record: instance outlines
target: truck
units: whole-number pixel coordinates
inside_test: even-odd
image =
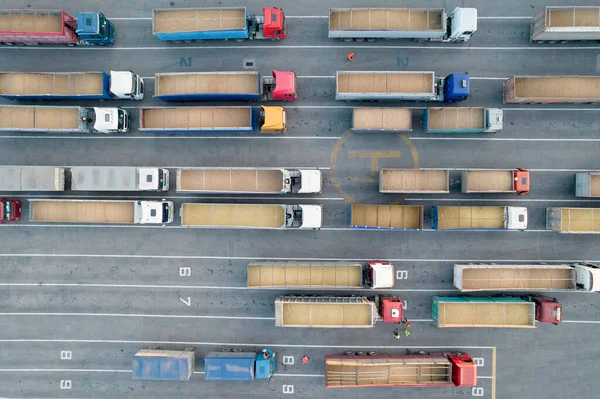
[[[325,328],[373,328],[378,320],[386,323],[400,323],[403,319],[403,302],[397,297],[380,297],[370,298],[359,296],[279,296],[275,302],[275,326],[280,327]]]
[[[8,106],[0,106],[0,131],[9,132],[58,133],[102,133],[106,134],[127,132],[129,128],[129,114],[126,110],[118,108],[88,108],[73,106],[24,106],[10,105]]]
[[[5,224],[9,222],[19,221],[21,217],[21,201],[14,199],[0,198],[0,224]]]
[[[322,225],[322,205],[287,205],[265,204],[224,204],[202,203],[183,203],[181,209],[181,227],[222,228],[243,228],[266,229],[320,229]]]
[[[495,133],[499,132],[503,129],[504,121],[504,117],[503,110],[498,108],[468,108],[464,107],[460,108],[455,107],[451,108],[426,108],[424,114],[423,128],[425,133]]]
[[[527,195],[530,187],[530,174],[528,169],[521,168],[515,169],[479,169],[463,170],[461,173],[461,192],[466,193],[515,193],[518,195]]]
[[[29,220],[33,222],[68,223],[103,224],[167,224],[172,222],[174,217],[174,205],[172,201],[116,200],[102,200],[98,199],[88,200],[48,199],[29,199]]]
[[[600,208],[577,208],[555,207],[546,207],[546,229],[556,231],[560,233],[575,234],[600,234]]]
[[[152,167],[125,167],[91,166],[74,166],[69,168],[71,176],[71,190],[76,191],[168,191],[169,187],[169,169]]]
[[[600,40],[600,6],[548,6],[533,17],[531,24],[531,28],[530,41],[538,43],[566,43],[570,41]]]
[[[248,288],[312,288],[358,289],[363,288],[378,289],[393,288],[395,280],[395,270],[393,264],[387,261],[347,262],[308,262],[287,261],[283,262],[262,262],[249,264],[247,270],[248,280],[247,284]]]
[[[436,354],[422,352],[413,354],[397,355],[359,354],[325,355],[325,388],[403,387],[473,387],[477,385],[477,366],[467,353],[455,353],[447,352]]]
[[[143,78],[131,71],[110,71],[110,73],[100,72],[0,72],[0,97],[12,100],[85,100],[130,99],[137,100],[143,99]]]
[[[523,207],[505,206],[432,206],[432,229],[437,230],[511,230],[515,231],[520,230],[525,230],[527,227],[527,208]]]
[[[156,107],[140,108],[140,119],[139,130],[143,132],[158,133],[262,133],[272,134],[286,133],[286,112],[283,107],[271,106],[249,107],[239,106],[237,107]]]
[[[258,71],[219,72],[156,73],[155,78],[155,98],[167,101],[215,101],[226,100],[235,101],[239,100],[256,101],[293,101],[297,100],[296,85],[297,79],[294,72],[273,71],[271,76],[262,76]]]
[[[470,297],[466,296],[454,297],[446,297],[434,296],[432,300],[432,317],[437,326],[441,328],[473,327],[510,328],[536,328],[536,322],[558,324],[562,321],[562,307],[556,298],[533,295],[518,297],[500,295],[495,297]]]
[[[195,368],[195,353],[193,349],[185,350],[175,350],[153,349],[140,349],[134,356],[132,370],[133,379],[154,380],[187,381],[193,375]]]
[[[600,197],[600,171],[591,171],[589,172],[579,172],[575,174],[575,197]]]
[[[73,46],[77,45],[84,46],[102,46],[113,45],[115,40],[115,27],[102,13],[92,12],[76,12],[76,19],[62,10],[36,10],[30,9],[22,10],[6,9],[0,11],[0,43],[8,46],[17,45],[62,44]]]
[[[177,191],[189,193],[210,193],[223,194],[227,193],[240,194],[286,194],[290,193],[299,194],[313,194],[322,192],[322,175],[321,170],[314,168],[300,168],[296,169],[278,168],[178,168],[177,173]]]
[[[386,133],[405,132],[412,131],[412,110],[409,108],[353,108],[353,122],[351,130],[355,132],[370,133]]]
[[[231,7],[229,8],[187,8],[153,9],[152,32],[157,39],[177,43],[187,43],[215,39],[226,40],[233,39],[237,41],[266,39],[273,40],[286,39],[286,20],[282,9],[274,7],[263,7],[263,16],[247,13],[246,7]]]
[[[413,39],[417,41],[467,42],[477,29],[477,9],[456,7],[449,16],[443,8],[343,8],[329,9],[329,21],[328,38],[340,38],[345,41],[367,41],[371,42],[377,39]]]
[[[470,79],[468,74],[451,74],[444,78],[436,77],[434,72],[379,71],[337,71],[336,78],[336,100],[353,101],[422,101],[455,102],[466,100],[470,94]]]
[[[352,204],[350,207],[350,222],[351,228],[362,229],[406,230],[423,230],[424,206],[400,205],[382,205]]]
[[[270,380],[275,375],[277,367],[277,360],[276,355],[271,348],[265,348],[260,353],[252,352],[244,352],[227,348],[219,352],[210,352],[204,357],[205,369],[205,380],[242,381],[249,381],[265,379]]]
[[[0,169],[0,191],[8,191],[12,192],[27,191],[65,191],[65,168],[49,166],[2,166]]]
[[[600,76],[576,76],[514,76],[503,82],[503,103],[543,103],[596,103],[600,102]]]
[[[381,168],[379,175],[379,193],[423,193],[427,194],[440,193],[449,193],[449,170],[445,169],[401,169]]]
[[[600,265],[591,263],[575,263],[573,264],[509,264],[505,265],[491,264],[454,264],[454,286],[462,292],[489,291],[551,291],[549,290],[600,292]]]

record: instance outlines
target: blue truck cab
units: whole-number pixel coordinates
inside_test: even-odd
[[[78,36],[78,45],[97,45],[102,46],[113,45],[115,41],[115,31],[114,26],[102,13],[88,12],[76,12],[77,20],[76,33]]]
[[[275,353],[269,348],[265,348],[264,350],[258,353],[252,352],[237,352],[231,351],[213,352],[209,352],[204,359],[205,365],[205,380],[250,381],[260,379],[270,379],[276,372],[277,361]]]
[[[457,102],[466,100],[470,95],[470,79],[468,74],[464,73],[460,74],[455,73],[449,75],[437,84],[438,90],[441,89],[442,93],[442,101],[449,102]]]

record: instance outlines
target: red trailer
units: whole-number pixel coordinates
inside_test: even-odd
[[[413,387],[472,387],[477,385],[477,366],[468,354],[444,352],[440,354],[421,353],[406,355],[351,354],[339,356],[327,355],[325,359],[325,368],[326,388],[349,388],[398,386]]]

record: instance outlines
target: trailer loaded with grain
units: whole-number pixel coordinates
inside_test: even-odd
[[[444,297],[434,296],[432,302],[432,317],[437,326],[442,328],[453,327],[461,327],[465,328],[472,327],[513,328],[536,328],[536,322],[558,324],[562,321],[562,306],[556,299],[534,295],[536,296],[512,297],[508,296],[488,297]]]
[[[211,8],[203,8],[153,9],[152,32],[158,39],[177,43],[219,39],[224,40],[234,39],[238,41],[260,39],[278,40],[286,38],[286,20],[282,9],[274,7],[263,7],[263,15],[248,14],[245,7]]]
[[[456,102],[466,100],[470,94],[470,79],[468,74],[451,74],[444,78],[436,77],[434,72],[375,71],[336,71],[336,100],[355,101],[423,101]]]
[[[503,103],[595,103],[600,102],[600,76],[513,76],[503,83]]]
[[[553,207],[546,207],[546,229],[556,231],[560,233],[583,234],[600,234],[600,208],[575,208]]]
[[[117,108],[86,108],[74,106],[0,106],[0,131],[13,132],[54,133],[123,133],[128,131],[129,125],[129,113],[125,110]]]
[[[269,262],[251,263],[248,267],[248,280],[247,287],[252,288],[322,288],[349,289],[368,288],[377,289],[390,288],[394,287],[395,275],[394,267],[390,262],[384,261],[352,262],[306,262],[286,261],[284,262]]]
[[[163,224],[172,223],[174,216],[174,205],[172,201],[114,200],[101,200],[97,199],[91,200],[47,199],[29,199],[30,221],[39,222],[66,223],[107,224]]]
[[[600,291],[600,268],[597,264],[587,263],[577,263],[573,264],[510,264],[506,265],[494,264],[454,264],[454,286],[462,292],[489,291],[548,291],[552,290],[567,291],[578,290],[592,292]]]
[[[382,193],[442,193],[449,193],[449,170],[445,169],[395,169],[381,168],[379,176],[379,192]]]
[[[355,354],[325,355],[325,388],[401,387],[473,387],[477,385],[477,366],[469,355],[465,353],[453,353],[446,352],[437,354],[420,353],[401,355]]]
[[[350,220],[351,228],[362,229],[376,229],[399,230],[423,230],[424,206],[398,205],[376,205],[352,204],[350,208]]]
[[[456,230],[525,230],[527,227],[527,208],[523,207],[501,206],[432,206],[432,212],[431,217],[433,230],[440,230],[452,229]]]
[[[477,29],[477,8],[462,8],[456,7],[451,14],[447,15],[444,9],[438,8],[343,8],[329,9],[329,21],[328,38],[341,38],[346,41],[373,41],[377,39],[412,39],[419,41],[464,42],[470,39],[472,35]]]
[[[240,106],[238,107],[162,107],[140,108],[140,131],[154,133],[272,133],[284,133],[286,129],[286,112],[283,107],[271,106],[252,107],[248,106]]]
[[[183,227],[222,228],[282,229],[292,228],[303,229],[320,229],[322,225],[322,207],[318,205],[286,205],[264,204],[223,204],[201,203],[184,203],[181,208],[181,223]]]
[[[515,193],[518,195],[528,194],[530,186],[530,172],[526,169],[519,168],[515,169],[483,169],[463,170],[461,173],[461,191],[464,193]]]
[[[294,72],[272,71],[272,76],[263,76],[257,71],[242,71],[240,72],[212,72],[156,73],[155,78],[155,92],[154,97],[167,101],[200,101],[227,100],[234,101],[238,100],[261,101],[293,101],[297,100],[296,85],[296,76]]]
[[[223,193],[270,194],[284,194],[293,193],[297,194],[320,193],[322,189],[322,172],[318,169],[301,169],[237,168],[179,168],[177,172],[177,191],[193,193],[214,193],[219,194]]]
[[[503,129],[504,121],[504,117],[503,110],[498,108],[465,108],[448,107],[444,108],[426,108],[424,115],[423,128],[426,133],[497,133]]]
[[[275,326],[282,327],[323,328],[373,328],[378,320],[387,323],[400,323],[403,319],[403,303],[398,297],[381,297],[369,298],[357,296],[344,297],[330,296],[281,296],[275,300]]]
[[[600,171],[593,171],[591,172],[580,172],[575,174],[575,197],[600,197]]]
[[[385,132],[392,132],[412,131],[412,110],[409,108],[353,108],[353,121],[351,130],[357,132],[369,133],[370,132],[380,133]]]
[[[533,17],[531,24],[531,28],[530,41],[538,43],[566,43],[570,41],[600,40],[600,6],[548,6]]]
[[[0,72],[0,97],[12,100],[64,100],[69,99],[84,100],[130,99],[139,100],[143,99],[143,78],[131,71],[110,71],[110,73],[98,72]]]

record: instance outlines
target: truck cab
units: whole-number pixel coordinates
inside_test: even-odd
[[[280,40],[286,38],[286,23],[285,16],[282,9],[274,7],[263,7],[262,31],[264,38],[275,40]]]
[[[379,307],[379,316],[381,320],[385,323],[401,323],[403,319],[403,302],[400,298],[396,297],[376,297],[375,300]]]
[[[171,201],[136,201],[134,212],[135,223],[144,224],[167,224],[172,222],[174,218],[174,203]]]
[[[271,348],[267,347],[257,354],[255,366],[255,379],[271,379],[276,372],[277,366],[277,360],[276,355]]]
[[[363,284],[373,289],[393,288],[395,280],[395,272],[393,264],[387,261],[369,261],[363,271]]]
[[[283,107],[275,106],[261,106],[259,113],[259,121],[260,131],[265,133],[269,133],[278,134],[286,132],[286,112]]]
[[[490,132],[495,133],[499,132],[503,130],[504,122],[504,114],[502,109],[498,108],[486,108],[485,111],[487,123],[486,132]]]
[[[115,31],[114,26],[102,13],[88,12],[76,12],[77,19],[76,32],[78,36],[78,42],[82,45],[101,45],[99,46],[113,45],[115,41]]]
[[[505,223],[506,229],[511,230],[523,230],[527,229],[528,221],[528,213],[526,207],[517,207],[509,206],[505,208]]]
[[[3,198],[0,198],[0,224],[4,224],[20,220],[21,216],[21,203],[19,200]]]
[[[454,42],[465,42],[469,40],[474,32],[477,30],[477,9],[473,8],[463,8],[457,7],[452,12],[448,18],[447,25],[447,33],[448,37],[447,41]]]
[[[465,100],[470,96],[470,78],[468,74],[464,73],[462,74],[450,74],[440,82],[436,79],[437,90],[443,92],[443,101],[448,102],[457,102]]]
[[[562,322],[562,306],[555,297],[554,298],[536,295],[531,295],[522,297],[522,299],[535,303],[536,315],[536,321],[542,323],[550,323],[557,325]]]
[[[576,284],[577,288],[585,291],[592,292],[600,292],[600,265],[596,264],[588,263],[583,264],[574,264],[573,266],[576,270]]]
[[[168,191],[169,187],[169,170],[162,168],[138,168],[138,186],[139,190],[146,191]]]
[[[272,76],[267,76],[263,77],[263,90],[267,100],[282,101],[297,101],[296,85],[297,79],[295,73],[293,72],[272,71]]]
[[[519,195],[527,195],[529,191],[530,187],[530,177],[529,170],[521,168],[517,168],[519,169],[514,170],[513,174],[514,178],[514,191]]]
[[[128,131],[129,123],[129,113],[125,110],[118,108],[104,108],[94,107],[93,112],[89,112],[86,121],[90,124],[92,124],[94,132],[103,133],[124,133]]]
[[[322,205],[286,205],[286,227],[293,227],[301,229],[319,229],[323,226]]]
[[[119,99],[128,99],[139,100],[143,99],[144,93],[144,85],[143,78],[131,71],[110,71],[110,91],[113,96]]]

